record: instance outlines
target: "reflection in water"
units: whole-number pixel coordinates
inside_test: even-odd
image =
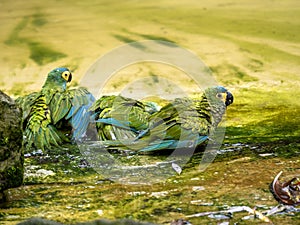
[[[189,159],[189,155],[178,155],[171,154],[170,156],[140,155],[136,154],[128,150],[126,151],[118,152],[115,154],[108,152],[105,146],[104,146],[98,141],[79,145],[81,152],[92,168],[96,170],[100,174],[105,177],[114,181],[127,184],[150,184],[164,182],[168,178],[178,173],[181,173],[181,166]]]

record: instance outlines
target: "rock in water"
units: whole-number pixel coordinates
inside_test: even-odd
[[[23,181],[23,166],[24,160],[22,144],[23,134],[22,136],[21,121],[22,117],[21,110],[14,102],[12,99],[1,91],[0,92],[0,201],[3,201],[4,199],[3,191],[9,188],[16,187],[20,186]]]

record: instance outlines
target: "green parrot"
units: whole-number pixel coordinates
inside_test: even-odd
[[[226,111],[226,107],[233,103],[233,95],[222,86],[213,87],[207,88],[199,98],[178,98],[160,109],[157,113],[152,114],[150,117],[151,124],[148,129],[141,133],[138,137],[136,142],[148,142],[147,146],[142,147],[139,151],[142,152],[148,152],[166,149],[184,148],[190,146],[197,146],[203,143],[205,143],[214,132]]]
[[[140,131],[147,129],[149,125],[148,119],[151,114],[152,113],[157,111],[156,104],[149,102],[143,102],[129,98],[124,97],[119,95],[117,96],[113,95],[111,96],[103,96],[95,102],[90,109],[93,113],[93,118],[95,119],[97,131],[100,140],[104,141],[107,140],[114,140],[127,139],[132,140],[136,138]]]
[[[49,72],[41,91],[32,93],[23,97],[19,97],[16,101],[21,107],[23,111],[23,127],[24,143],[27,148],[33,147],[44,150],[45,148],[49,149],[53,146],[57,147],[64,143],[72,141],[80,141],[84,136],[90,121],[90,113],[88,110],[94,101],[95,100],[92,94],[86,89],[81,87],[76,89],[68,89],[66,84],[72,81],[72,75],[68,68],[57,68]]]
[[[92,110],[98,109],[97,120],[96,118],[97,127],[100,139],[107,148],[116,149],[131,149],[140,152],[150,152],[181,147],[183,148],[192,145],[197,146],[206,142],[217,127],[226,111],[226,107],[233,103],[233,95],[225,88],[221,86],[207,88],[200,97],[195,99],[189,98],[178,98],[162,107],[161,109],[151,113],[145,110],[145,106],[141,103],[131,99],[128,103],[126,98],[118,97],[121,101],[114,99],[117,97],[110,97],[111,102],[107,104],[100,100],[97,107]],[[131,135],[124,135],[124,133],[129,134]],[[99,103],[103,103],[101,107]]]

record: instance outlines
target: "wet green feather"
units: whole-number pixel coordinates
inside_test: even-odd
[[[90,118],[90,114],[86,113],[94,100],[94,98],[85,88],[81,88],[69,90],[66,87],[67,80],[63,78],[62,73],[69,70],[65,68],[57,68],[49,73],[47,78],[40,92],[35,92],[23,97],[18,98],[16,102],[20,105],[23,110],[23,126],[25,139],[24,141],[26,148],[33,147],[44,150],[45,148],[49,149],[53,146],[60,147],[62,143],[70,142],[71,140],[77,140],[83,136],[87,128]]]
[[[148,118],[151,114],[147,111],[145,105],[141,102],[137,100],[132,99],[121,96],[111,96],[103,96],[94,103],[90,109],[90,110],[94,112],[95,121],[101,119],[105,119],[114,118],[119,124],[111,124],[104,122],[110,120],[102,120],[102,122],[97,122],[96,125],[98,132],[99,139],[102,140],[132,139],[136,137],[138,131],[148,128],[149,122]]]
[[[198,98],[178,98],[158,110],[151,113],[145,110],[145,105],[141,102],[119,96],[105,96],[96,101],[92,108],[96,113],[96,126],[98,130],[99,139],[109,148],[126,149],[133,149],[142,152],[154,151],[166,149],[173,149],[177,146],[183,147],[191,144],[199,145],[205,142],[214,131],[223,117],[226,109],[225,100],[221,96],[229,93],[232,99],[226,99],[231,104],[233,100],[232,94],[222,87],[214,87],[206,89]],[[110,121],[103,118],[112,118]]]

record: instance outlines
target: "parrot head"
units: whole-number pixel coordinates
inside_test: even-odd
[[[216,87],[211,87],[206,89],[204,93],[209,103],[213,119],[213,126],[216,127],[222,119],[227,107],[228,106],[233,103],[233,95],[225,88],[221,86],[214,86]]]
[[[60,67],[61,68],[57,68],[49,72],[43,88],[54,88],[66,90],[66,87],[67,83],[71,82],[72,78],[72,74],[69,70],[68,68]]]
[[[215,86],[217,87],[212,87],[205,90],[205,94],[208,98],[211,104],[212,103],[221,103],[225,104],[226,107],[232,104],[234,99],[233,95],[225,88],[222,86]]]

